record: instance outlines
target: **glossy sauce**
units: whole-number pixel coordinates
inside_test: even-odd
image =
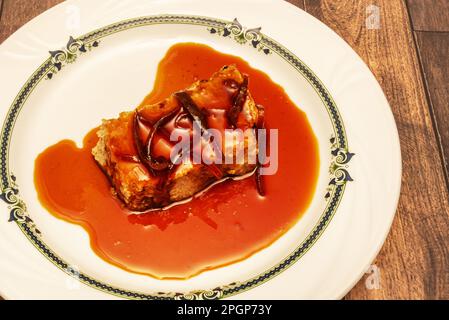
[[[174,92],[185,88],[198,79],[207,79],[224,65],[235,63],[240,71],[249,75],[249,88],[256,102],[265,106],[266,128],[279,128],[279,161],[278,172],[272,176],[265,176],[266,197],[260,197],[256,190],[254,177],[239,181],[229,181],[214,187],[199,198],[168,210],[137,215],[122,208],[121,203],[112,195],[108,180],[93,160],[91,149],[97,143],[96,128],[85,136],[83,148],[78,148],[73,141],[64,140],[46,149],[35,161],[35,183],[40,201],[56,217],[82,225],[89,233],[93,250],[106,261],[127,270],[160,278],[185,279],[204,271],[241,260],[269,245],[294,225],[309,205],[315,189],[319,164],[318,148],[316,139],[305,115],[291,101],[282,88],[274,83],[262,72],[252,68],[240,58],[220,53],[204,45],[185,43],[172,46],[159,65],[154,89],[141,103],[154,103],[164,99]]]

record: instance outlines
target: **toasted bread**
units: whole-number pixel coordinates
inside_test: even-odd
[[[170,141],[169,136],[176,126],[175,122],[185,115],[185,125],[179,130],[190,130],[196,118],[192,111],[188,112],[185,99],[195,106],[204,126],[222,131],[229,128],[245,130],[255,128],[260,120],[260,108],[254,101],[247,87],[249,79],[233,65],[223,67],[208,80],[199,80],[181,93],[175,93],[160,103],[139,106],[135,111],[121,113],[118,119],[104,120],[97,133],[99,141],[92,151],[94,158],[109,178],[114,192],[129,210],[142,211],[161,208],[191,197],[205,189],[212,184],[230,177],[237,177],[249,174],[255,170],[257,164],[248,162],[246,158],[243,163],[219,164],[211,166],[203,163],[195,163],[190,159],[185,159],[181,164],[175,165],[168,163],[174,142]],[[140,149],[149,142],[154,161],[148,165],[149,161]],[[255,143],[255,136],[245,136],[244,140],[236,143],[243,143],[245,152],[249,152],[249,146]],[[222,150],[224,155],[235,152],[235,146],[227,146]],[[160,165],[161,162],[166,164],[165,168],[153,168],[151,164]],[[257,152],[257,147],[250,150]],[[154,130],[153,136],[149,137]]]

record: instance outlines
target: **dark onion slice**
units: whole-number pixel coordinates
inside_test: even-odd
[[[265,196],[264,180],[260,173],[260,171],[261,165],[259,161],[259,158],[257,158],[257,168],[255,174],[256,187],[258,192],[261,197]],[[263,106],[258,104],[256,106],[258,110],[258,120],[256,124],[256,129],[261,129],[265,128],[265,110]],[[256,133],[256,138],[258,138],[258,136]]]
[[[191,98],[189,94],[183,91],[175,93],[175,96],[178,100],[184,109],[188,111],[188,113],[192,116],[193,120],[199,124],[202,132],[207,131],[207,123],[206,118],[205,116]]]
[[[156,159],[152,157],[151,152],[151,145],[154,135],[158,128],[176,114],[179,111],[176,109],[171,112],[157,121],[153,126],[147,139],[145,145],[143,145],[140,138],[139,129],[139,124],[143,123],[148,122],[146,119],[142,118],[140,114],[136,111],[134,115],[133,128],[133,135],[136,149],[141,162],[144,164],[148,171],[154,175],[157,175],[157,172],[165,170],[170,167],[171,164],[169,160],[158,158]]]
[[[241,84],[237,94],[233,100],[233,103],[230,110],[229,109],[228,115],[231,125],[232,123],[235,127],[237,124],[238,117],[242,110],[247,96],[248,86],[248,77],[249,76],[245,75],[243,77],[244,79],[242,84]]]
[[[223,174],[221,170],[216,166],[217,165],[213,163],[205,166],[217,179],[221,179],[223,178]]]
[[[146,159],[151,168],[156,171],[162,171],[171,167],[172,163],[168,160],[162,157],[156,158],[152,157],[151,148],[153,139],[157,130],[174,116],[178,113],[179,109],[175,109],[165,116],[159,119],[154,125],[148,137],[145,147],[145,153]]]
[[[191,126],[187,127],[184,125],[183,125],[182,121],[184,121],[184,119],[190,120],[191,118],[190,114],[187,112],[182,112],[178,114],[175,119],[174,125],[176,128],[189,129],[191,128]]]
[[[265,190],[263,180],[261,175],[260,174],[260,165],[259,165],[256,170],[255,174],[256,186],[258,192],[260,196],[264,197],[265,195]]]
[[[178,100],[184,109],[188,112],[195,122],[199,124],[201,132],[202,132],[203,136],[208,142],[214,146],[214,150],[221,150],[218,145],[216,141],[211,141],[211,137],[208,133],[207,120],[206,115],[202,113],[202,112],[191,98],[189,94],[183,91],[175,93],[175,95]],[[222,178],[223,174],[219,168],[214,164],[209,164],[211,165],[206,165],[207,169],[218,179]]]
[[[156,185],[156,191],[157,197],[159,200],[157,201],[164,202],[166,201],[164,200],[168,200],[167,195],[166,196],[164,192],[169,176],[169,171],[161,171],[163,172],[159,173],[159,180]]]
[[[258,110],[258,117],[256,125],[257,129],[263,129],[265,126],[265,108],[261,105],[256,105],[256,106]]]
[[[141,119],[141,117],[137,111],[134,113],[133,124],[133,135],[135,147],[139,158],[144,164],[146,167],[146,161],[142,161],[145,159],[144,147],[140,138],[140,131],[139,133],[140,124],[143,123]],[[148,170],[151,171],[153,170]]]

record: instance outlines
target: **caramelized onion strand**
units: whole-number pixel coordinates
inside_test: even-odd
[[[144,145],[141,141],[139,131],[140,124],[144,124],[144,122],[148,120],[143,120],[142,116],[136,111],[134,115],[134,120],[133,124],[134,128],[133,133],[135,144],[139,158],[148,170],[148,171],[154,175],[157,175],[157,172],[165,170],[171,167],[171,162],[164,158],[154,158],[151,151],[152,142],[155,135],[160,126],[161,126],[171,119],[180,110],[176,109],[158,120],[153,126]]]
[[[188,111],[188,112],[192,117],[194,121],[198,123],[202,132],[207,131],[207,123],[205,115],[204,115],[192,99],[189,94],[184,91],[180,91],[180,92],[175,93],[175,96],[178,100],[184,109]]]
[[[234,99],[233,102],[232,106],[228,113],[228,117],[231,123],[235,126],[237,125],[237,121],[239,115],[243,109],[245,101],[246,101],[248,88],[248,76],[244,74],[243,79],[243,83],[241,84],[237,94]]]

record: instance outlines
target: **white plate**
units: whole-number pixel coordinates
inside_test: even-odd
[[[334,33],[314,18],[283,1],[266,0],[226,1],[176,0],[152,1],[126,0],[73,0],[60,4],[31,21],[2,44],[0,50],[1,118],[5,118],[0,143],[0,172],[3,217],[0,221],[0,293],[7,298],[170,298],[300,298],[319,299],[340,298],[356,283],[378,252],[389,230],[399,197],[401,170],[400,148],[396,127],[388,104],[373,75],[351,48]],[[137,105],[151,87],[149,75],[155,74],[157,63],[173,43],[188,41],[204,43],[220,51],[237,55],[269,74],[273,80],[283,86],[293,101],[305,111],[319,142],[321,164],[318,184],[312,204],[297,224],[271,246],[241,262],[203,273],[188,280],[159,280],[127,272],[103,261],[91,251],[87,233],[80,227],[54,218],[39,204],[33,182],[34,159],[46,147],[68,137],[79,143],[87,131],[98,124],[101,118],[114,117],[126,106]],[[337,169],[329,173],[331,163]],[[235,38],[247,40],[239,44]]]

